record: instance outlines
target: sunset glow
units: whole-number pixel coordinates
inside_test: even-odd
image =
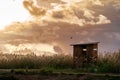
[[[93,42],[100,42],[100,50],[98,51],[110,51],[118,50],[120,47],[120,26],[119,28],[120,22],[120,0],[1,0],[0,5],[0,50],[4,52],[6,51],[13,52],[16,50],[24,49],[28,49],[39,54],[42,54],[42,52],[55,53],[72,53],[71,49],[70,44],[78,43]]]
[[[22,5],[23,0],[2,0],[0,3],[0,29],[3,29],[5,26],[10,24],[14,22],[22,22],[28,19],[29,17],[29,13],[24,9],[23,4]]]
[[[6,44],[4,47],[6,47],[7,50],[7,52],[10,52],[12,54],[16,53],[16,54],[22,54],[23,56],[24,54],[26,55],[27,54],[35,53],[36,55],[43,55],[44,53],[45,55],[48,54],[48,55],[53,55],[53,54],[56,54],[56,52],[54,51],[54,48],[53,48],[54,46],[48,44],[20,44],[19,46],[14,46],[14,45]],[[40,52],[41,54],[39,54]],[[51,52],[52,54],[50,54]],[[45,54],[45,53],[47,53]]]

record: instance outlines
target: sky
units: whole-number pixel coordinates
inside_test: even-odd
[[[20,51],[22,52],[26,52],[30,50],[31,52],[35,52],[39,54],[44,53],[50,54],[63,53],[68,53],[66,54],[72,53],[72,46],[69,45],[72,44],[81,43],[96,42],[100,42],[99,45],[99,50],[100,52],[109,51],[115,51],[119,49],[120,49],[120,26],[119,28],[120,22],[120,0],[1,0],[0,5],[0,50],[4,52],[15,53],[16,53]]]

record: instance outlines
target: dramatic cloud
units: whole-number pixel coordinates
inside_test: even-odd
[[[30,12],[30,14],[37,16],[40,16],[45,14],[46,12],[46,10],[35,5],[35,2],[31,0],[24,0],[23,3],[24,7]]]
[[[51,1],[47,1],[38,0],[39,3],[40,1],[42,2],[40,3],[45,2],[47,4],[51,5],[52,8],[49,8],[45,6],[41,7],[41,4],[36,4],[36,6],[34,1],[24,1],[23,3],[26,9],[34,16],[41,16],[40,20],[50,21],[59,22],[57,21],[67,22],[73,24],[77,24],[81,26],[87,25],[89,24],[93,25],[100,24],[106,24],[111,22],[107,17],[102,14],[101,14],[89,9],[88,7],[90,6],[87,5],[91,4],[90,8],[91,7],[99,6],[103,6],[103,4],[98,0],[92,1],[94,0],[84,0],[86,1],[80,0],[70,0],[54,1],[56,0]]]
[[[63,4],[59,4],[53,5],[53,9],[50,10],[46,13],[49,14],[45,17],[45,21],[47,19],[51,21],[52,18],[54,21],[58,21],[67,22],[73,24],[77,24],[81,26],[88,25],[88,24],[92,25],[101,24],[107,24],[111,22],[107,17],[100,13],[93,11],[95,10],[91,10],[88,8],[89,6],[88,6],[91,2],[91,6],[90,6],[92,8],[96,6],[98,7],[99,6],[103,7],[101,6],[103,6],[102,3],[101,4],[99,0],[94,1],[94,2],[91,0],[90,1],[86,0],[87,1],[80,0],[76,0],[71,3],[68,3],[72,1],[71,0],[67,0],[63,2],[67,2]]]
[[[12,47],[17,47],[21,48],[21,45],[26,47],[29,46],[37,47],[39,46],[35,44],[39,44],[40,47],[42,44],[49,45],[51,52],[58,53],[72,53],[71,49],[70,44],[76,43],[89,42],[99,41],[101,42],[100,49],[103,50],[107,50],[107,46],[109,51],[109,49],[113,50],[113,46],[117,50],[120,46],[120,33],[120,29],[119,25],[120,17],[119,4],[115,0],[37,0],[35,4],[34,1],[30,0],[24,0],[23,3],[24,7],[28,10],[33,17],[32,20],[20,23],[21,22],[17,22],[10,25],[5,28],[5,30],[1,31],[0,38],[0,43],[9,45],[15,45]],[[38,49],[36,48],[35,47],[34,51]]]
[[[38,5],[38,6],[47,8],[48,9],[54,8],[51,6],[57,3],[58,4],[64,3],[60,0],[36,0]]]

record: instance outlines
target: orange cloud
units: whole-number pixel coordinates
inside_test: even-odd
[[[103,33],[109,29],[105,27],[107,24],[107,27],[111,25],[114,26],[113,21],[111,17],[112,17],[113,12],[109,13],[107,16],[108,12],[110,4],[108,4],[109,6],[105,6],[105,3],[100,0],[95,0],[95,4],[93,0],[90,0],[87,3],[87,0],[78,2],[70,3],[59,3],[60,1],[59,2],[55,1],[57,3],[53,3],[49,1],[45,4],[50,4],[48,5],[52,7],[51,8],[47,8],[45,5],[43,9],[40,5],[35,5],[33,1],[27,1],[27,0],[23,2],[25,8],[29,11],[32,16],[36,16],[30,21],[28,21],[20,23],[19,22],[15,23],[12,24],[5,28],[5,30],[1,31],[0,38],[1,43],[9,44],[18,46],[21,44],[40,44],[38,43],[53,45],[54,50],[57,52],[61,52],[63,53],[68,50],[68,51],[72,49],[69,48],[69,44],[78,42],[78,43],[82,42],[86,42],[99,40],[101,41],[104,39],[107,43],[107,39],[106,37]],[[114,34],[114,36],[118,37],[119,36],[118,34]],[[112,9],[114,9],[114,6],[112,6]],[[92,4],[90,4],[91,2],[92,1]],[[41,1],[43,0],[38,0]],[[113,13],[116,14],[118,13]],[[115,18],[118,19],[120,18]],[[115,20],[118,21],[120,20]],[[118,31],[118,26],[117,29]],[[112,27],[111,30],[112,32]],[[118,39],[120,38],[115,38]],[[72,36],[72,40],[71,38]]]
[[[95,11],[88,8],[89,7],[94,8],[92,7],[99,6],[103,6],[102,2],[99,0],[75,0],[71,3],[73,4],[69,3],[73,0],[64,0],[66,1],[61,0],[61,2],[66,2],[64,3],[60,3],[60,1],[54,1],[57,3],[53,3],[50,1],[46,1],[38,0],[37,2],[41,1],[42,2],[46,2],[46,4],[51,4],[51,8],[49,8],[45,6],[43,7],[45,8],[43,8],[38,5],[39,3],[38,4],[34,4],[34,1],[24,1],[23,3],[25,7],[32,15],[36,16],[40,16],[42,17],[37,19],[45,21],[49,21],[60,22],[58,21],[66,22],[72,24],[77,24],[81,26],[88,25],[88,24],[93,25],[103,24],[107,24],[111,22],[105,15],[95,12]],[[90,4],[92,5],[89,5]]]
[[[24,6],[30,13],[31,14],[35,16],[40,16],[45,14],[46,12],[47,11],[43,8],[41,8],[35,5],[34,2],[35,1],[29,0],[24,0],[23,3]]]

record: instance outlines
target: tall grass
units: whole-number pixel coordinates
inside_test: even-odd
[[[10,69],[26,68],[37,69],[45,67],[60,68],[67,68],[72,66],[72,56],[69,55],[59,54],[51,56],[44,56],[46,55],[41,56],[31,55],[32,54],[28,55],[23,55],[9,54],[0,54],[0,67],[2,70],[3,68],[6,69],[12,68]]]
[[[56,54],[52,56],[44,56],[46,55],[40,56],[36,56],[35,54],[23,55],[9,54],[5,54],[1,53],[0,56],[0,69],[34,69],[49,68],[62,69],[66,69],[71,68],[72,70],[73,63],[73,59],[72,55]],[[120,51],[112,53],[108,53],[104,55],[99,55],[97,64],[96,64],[92,66],[90,66],[88,70],[92,72],[99,72],[114,73],[120,73]]]
[[[120,73],[120,51],[112,53],[109,52],[104,55],[99,55],[98,61],[97,65],[96,65],[99,71],[99,72],[103,72],[116,73]]]

